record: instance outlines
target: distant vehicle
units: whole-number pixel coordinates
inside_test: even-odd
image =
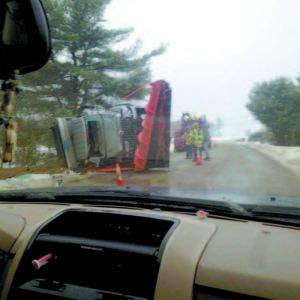
[[[183,133],[180,131],[178,131],[174,133],[174,151],[177,152],[181,152],[185,150],[185,145],[184,141],[182,137]]]
[[[246,139],[244,138],[239,138],[235,141],[240,142],[246,142]]]

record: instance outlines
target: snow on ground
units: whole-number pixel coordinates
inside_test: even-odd
[[[288,168],[295,173],[300,176],[300,147],[290,147],[276,146],[267,144],[251,143],[245,143],[247,146],[255,149],[275,160],[280,164]]]
[[[4,180],[0,180],[0,189],[1,191],[10,190],[15,190],[42,187],[51,187],[52,185],[52,180],[51,175],[47,174],[29,174],[31,175],[26,175],[15,177],[8,179]]]
[[[170,152],[174,152],[174,138],[172,138],[170,144]]]
[[[0,180],[0,191],[11,190],[29,189],[34,188],[42,188],[55,187],[60,186],[58,182],[60,179],[65,180],[73,179],[76,177],[81,176],[71,171],[65,171],[65,173],[55,174],[52,175],[48,174],[31,174],[9,178],[11,179]]]

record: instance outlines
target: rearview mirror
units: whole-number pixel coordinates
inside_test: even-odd
[[[51,52],[51,42],[49,28],[46,13],[40,0],[0,0],[0,79],[8,79],[15,70],[19,70],[19,74],[25,74],[39,69],[47,63]]]

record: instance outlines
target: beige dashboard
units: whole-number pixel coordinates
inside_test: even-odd
[[[243,299],[243,294],[268,299],[300,299],[300,232],[297,228],[278,226],[256,222],[251,222],[233,219],[220,218],[211,216],[204,220],[199,219],[195,216],[160,211],[96,207],[79,205],[21,203],[1,203],[0,208],[0,250],[10,253],[10,258],[3,273],[1,300],[6,300],[22,257],[32,237],[38,228],[50,219],[67,210],[82,209],[86,210],[93,209],[110,212],[114,211],[138,214],[142,216],[154,215],[179,219],[179,224],[167,241],[161,262],[157,279],[154,299],[199,299],[194,290],[195,285],[209,287],[219,290],[224,290],[238,293],[241,297],[236,299]]]

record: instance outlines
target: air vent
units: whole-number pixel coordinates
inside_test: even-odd
[[[234,292],[204,286],[196,285],[194,287],[194,300],[203,300],[207,299],[212,300],[270,300],[270,299],[258,297],[250,295]]]
[[[47,299],[51,294],[53,299],[83,299],[80,295],[89,292],[93,297],[86,297],[86,299],[105,299],[148,300],[153,299],[160,265],[166,243],[180,221],[174,218],[160,217],[136,213],[108,212],[93,210],[76,209],[67,211],[48,223],[35,234],[35,238],[29,245],[19,265],[13,285],[12,292],[7,299]]]
[[[7,262],[9,258],[9,254],[1,250],[0,251],[0,296],[1,294],[4,282],[4,273]]]

